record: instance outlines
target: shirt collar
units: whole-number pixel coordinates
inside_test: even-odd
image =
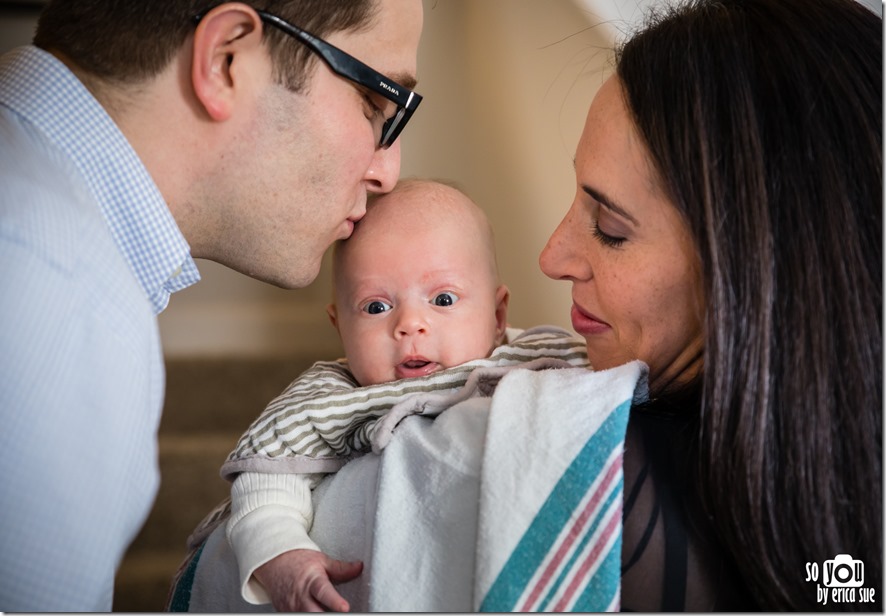
[[[172,293],[198,281],[200,276],[187,244],[158,188],[126,138],[100,104],[70,70],[54,56],[34,46],[26,46],[7,54],[0,63],[0,101],[38,128],[74,162],[99,205],[114,238],[158,314],[165,308]]]

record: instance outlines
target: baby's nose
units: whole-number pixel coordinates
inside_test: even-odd
[[[405,309],[400,314],[395,326],[395,338],[399,339],[406,336],[412,336],[427,333],[427,322],[421,315],[419,311],[415,310]]]

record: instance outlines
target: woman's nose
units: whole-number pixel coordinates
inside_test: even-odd
[[[584,280],[592,277],[587,244],[581,241],[580,230],[576,228],[580,223],[575,219],[571,208],[553,233],[546,244],[539,257],[539,265],[544,274],[553,279]]]

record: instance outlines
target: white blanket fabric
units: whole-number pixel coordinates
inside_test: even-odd
[[[611,370],[596,372],[573,368],[536,371],[503,369],[492,378],[502,377],[492,397],[486,397],[490,373],[468,383],[452,407],[440,396],[425,406],[424,414],[389,419],[379,437],[381,453],[355,459],[315,490],[315,523],[310,535],[331,557],[365,561],[362,577],[339,587],[355,611],[601,611],[619,608],[622,484],[620,460],[630,403],[645,396],[646,365],[636,361]],[[190,585],[190,612],[270,612],[270,606],[253,606],[240,599],[236,563],[220,527],[209,536],[193,572],[178,583]]]

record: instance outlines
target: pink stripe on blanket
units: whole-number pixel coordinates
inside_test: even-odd
[[[611,459],[602,479],[581,512],[559,544],[554,544],[549,552],[554,552],[543,572],[524,603],[517,611],[527,612],[534,611],[539,598],[551,581],[561,563],[570,551],[577,539],[581,536],[588,521],[597,511],[603,498],[610,490],[612,484],[621,474],[623,453],[619,452],[617,456]],[[606,530],[608,539],[611,524],[611,520]],[[574,590],[575,580],[573,580],[570,595]],[[619,515],[616,519],[621,520]]]
[[[595,543],[591,552],[582,564],[563,596],[553,609],[554,612],[561,612],[567,610],[567,604],[571,601],[576,590],[584,586],[586,576],[596,562],[603,559],[599,558],[603,552],[603,548],[609,543],[609,539],[616,533],[619,528],[619,523],[621,519],[622,507],[619,505],[609,520],[603,532],[599,538]]]

